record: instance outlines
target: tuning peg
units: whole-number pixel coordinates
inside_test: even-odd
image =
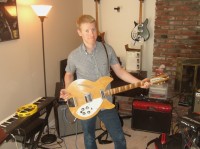
[[[120,7],[118,6],[119,7],[116,7],[113,9],[118,11],[116,12],[120,12]]]

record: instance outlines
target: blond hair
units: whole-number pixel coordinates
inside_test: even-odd
[[[90,15],[82,15],[77,19],[76,24],[77,28],[80,29],[81,24],[86,23],[96,23],[96,20]]]

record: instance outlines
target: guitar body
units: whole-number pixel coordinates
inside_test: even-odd
[[[149,39],[150,35],[149,31],[147,27],[148,21],[148,19],[147,19],[141,24],[140,24],[134,21],[134,24],[135,26],[131,34],[131,36],[133,40],[138,42],[139,41],[145,41]]]
[[[83,79],[79,79],[71,83],[67,89],[67,90],[71,95],[74,103],[74,107],[69,107],[70,112],[77,118],[80,119],[84,120],[89,119],[96,115],[101,109],[110,109],[115,107],[116,106],[102,96],[101,91],[107,90],[106,89],[107,85],[113,80],[112,78],[105,76],[94,82],[87,80]]]
[[[105,42],[104,38],[105,32],[101,32],[103,33],[99,33],[97,37],[97,41],[105,43],[103,42]]]

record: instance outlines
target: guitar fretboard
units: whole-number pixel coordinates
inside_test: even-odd
[[[140,0],[140,4],[139,15],[139,24],[142,24],[142,8],[143,10],[142,5],[143,0]]]
[[[125,85],[120,87],[118,87],[111,89],[107,90],[104,92],[105,96],[107,96],[115,94],[126,91],[136,88],[137,88],[142,86],[142,82],[137,82],[137,83]]]

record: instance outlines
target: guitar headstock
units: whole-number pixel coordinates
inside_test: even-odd
[[[151,84],[162,84],[166,82],[168,79],[169,81],[169,76],[165,74],[161,74],[161,75],[154,77],[150,79]]]

